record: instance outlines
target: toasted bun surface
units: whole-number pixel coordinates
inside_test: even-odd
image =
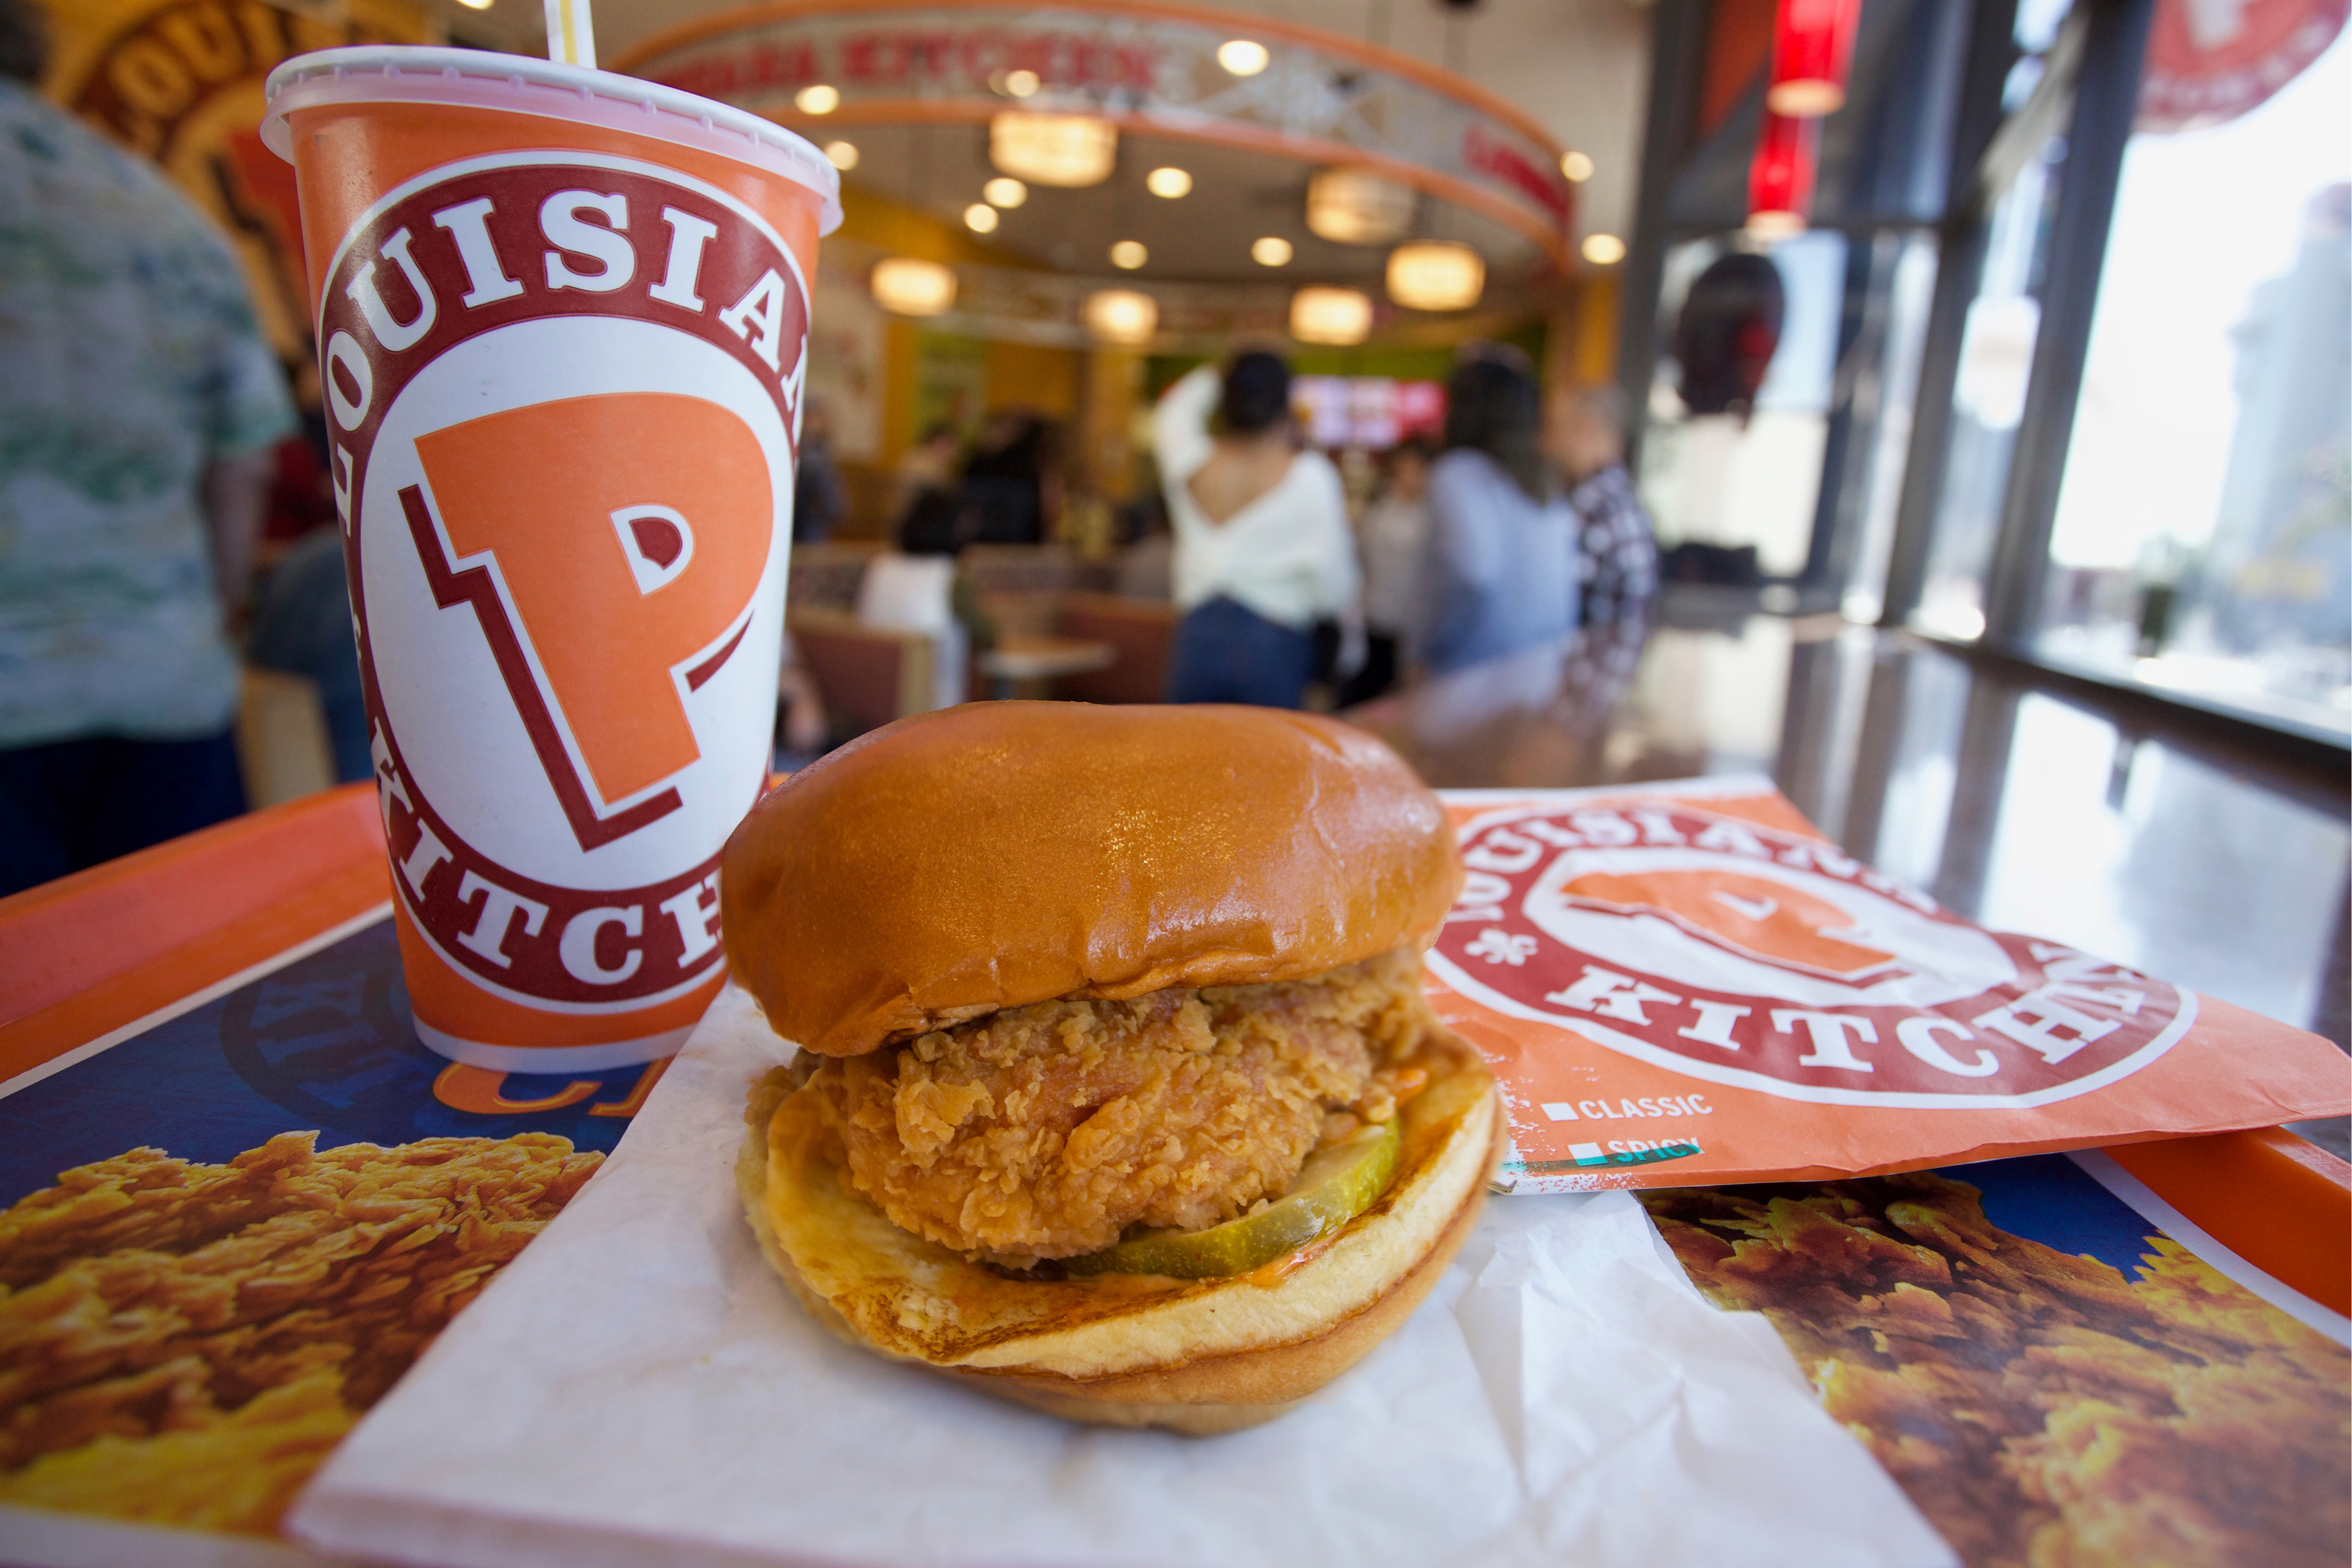
[[[722,921],[730,970],[780,1035],[820,1054],[847,1056],[999,1009],[1062,997],[1126,999],[1171,986],[1228,985],[1298,979],[1433,939],[1464,876],[1443,806],[1389,748],[1361,731],[1319,716],[1240,707],[1105,707],[1057,702],[992,702],[902,720],[829,755],[763,798],[727,843],[720,875]]]
[[[896,1227],[846,1184],[825,1154],[818,1119],[780,1070],[754,1088],[739,1184],[765,1255],[809,1310],[840,1336],[889,1357],[921,1363],[1066,1419],[1205,1434],[1235,1429],[1276,1417],[1354,1363],[1402,1322],[1435,1282],[1474,1225],[1499,1146],[1499,1104],[1491,1079],[1473,1050],[1449,1035],[1424,1051],[1437,1077],[1401,1110],[1404,1145],[1398,1175],[1379,1202],[1338,1234],[1255,1276],[1192,1281],[1103,1277],[1063,1281],[1008,1277]]]

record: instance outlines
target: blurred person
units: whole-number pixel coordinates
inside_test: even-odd
[[[279,366],[256,326],[244,272],[228,241],[156,167],[118,148],[36,90],[47,51],[38,10],[23,0],[0,0],[0,896],[237,816],[247,805],[233,736],[239,672],[228,629],[245,594],[278,442],[297,424]]]
[[[969,574],[959,568],[955,552],[971,525],[956,495],[936,488],[920,493],[901,527],[894,550],[877,553],[861,576],[856,612],[860,623],[879,628],[923,634],[933,647],[934,709],[952,706],[967,700],[971,657],[994,646],[994,626],[983,611]]]
[[[889,521],[894,531],[902,525],[924,491],[951,489],[955,484],[959,437],[952,423],[939,420],[926,428],[919,439],[904,453],[893,469]]]
[[[832,450],[832,422],[830,407],[821,396],[809,395],[803,411],[794,485],[793,539],[793,543],[820,543],[828,541],[847,511],[847,498]]]
[[[1444,452],[1432,467],[1427,488],[1431,518],[1429,628],[1420,662],[1431,674],[1441,674],[1571,634],[1579,623],[1575,517],[1557,489],[1539,447],[1541,406],[1534,379],[1519,363],[1485,353],[1465,360],[1449,383]]]
[[[829,739],[829,721],[814,673],[799,656],[789,630],[782,635],[778,683],[780,706],[778,744],[772,763],[776,772],[794,772],[814,761],[826,751]]]
[[[1596,709],[1612,708],[1629,688],[1651,627],[1659,584],[1659,559],[1653,527],[1624,464],[1624,445],[1629,408],[1625,395],[1614,385],[1594,384],[1567,388],[1553,395],[1547,412],[1547,452],[1566,475],[1579,531],[1581,643],[1570,661],[1570,679]]]
[[[1197,368],[1167,390],[1154,413],[1155,451],[1175,536],[1174,600],[1183,613],[1171,653],[1169,701],[1222,701],[1297,709],[1314,671],[1316,623],[1354,616],[1359,574],[1339,475],[1327,456],[1297,447],[1291,421],[1289,366],[1276,354],[1254,350],[1238,354],[1221,376],[1213,366]]]
[[[268,573],[257,593],[247,635],[246,657],[255,667],[306,676],[316,684],[338,783],[353,783],[372,777],[375,770],[353,631],[341,530],[333,527],[310,531],[294,543]]]
[[[962,471],[962,499],[977,517],[973,542],[986,543],[1035,544],[1044,542],[1057,495],[1054,481],[1055,432],[1049,421],[1034,410],[1013,406],[989,415]]]
[[[1365,510],[1358,531],[1364,572],[1363,618],[1367,633],[1364,664],[1340,689],[1337,700],[1342,708],[1370,700],[1394,687],[1405,668],[1418,658],[1417,641],[1427,630],[1430,578],[1426,562],[1431,529],[1426,489],[1432,453],[1427,443],[1415,437],[1400,443],[1386,456],[1383,485]]]

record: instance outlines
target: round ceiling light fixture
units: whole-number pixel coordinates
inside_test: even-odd
[[[1279,237],[1262,237],[1252,243],[1250,253],[1253,260],[1263,266],[1278,267],[1286,265],[1293,258],[1294,248],[1290,241]]]
[[[1448,242],[1423,241],[1402,246],[1389,255],[1386,271],[1386,289],[1391,300],[1403,307],[1426,311],[1463,310],[1475,304],[1484,289],[1485,268],[1483,258],[1469,246]]]
[[[1289,317],[1289,335],[1303,342],[1333,346],[1351,346],[1362,342],[1369,335],[1372,316],[1372,300],[1362,292],[1349,289],[1317,286],[1299,289],[1292,297]]]
[[[962,216],[967,227],[978,234],[990,234],[998,227],[999,216],[996,208],[985,203],[974,203],[966,207]]]
[[[887,258],[876,265],[869,284],[877,304],[898,314],[919,317],[937,316],[952,306],[958,290],[955,276],[950,268],[938,263],[909,258]]]
[[[1570,151],[1561,155],[1560,167],[1563,176],[1572,183],[1581,183],[1590,179],[1595,171],[1593,160],[1582,152]]]
[[[1024,68],[1008,72],[1003,79],[1004,91],[1010,96],[1025,99],[1033,96],[1041,89],[1041,79],[1036,72]]]
[[[1082,188],[1098,184],[1111,174],[1117,154],[1118,132],[1109,121],[1087,115],[1010,110],[994,115],[990,123],[990,155],[992,164],[1003,173],[1034,184],[1064,188]]]
[[[1146,179],[1146,187],[1153,195],[1167,199],[1181,198],[1191,192],[1194,182],[1189,172],[1172,165],[1152,169]]]
[[[803,112],[814,115],[825,115],[838,108],[841,96],[837,89],[826,84],[819,83],[800,89],[794,99],[795,107]]]
[[[1108,256],[1113,264],[1124,269],[1133,270],[1145,265],[1149,258],[1148,248],[1140,242],[1129,239],[1116,242],[1109,247]]]
[[[1025,185],[1020,180],[1000,175],[986,182],[982,189],[983,199],[993,206],[1008,209],[1018,207],[1024,203],[1028,193]]]
[[[1595,233],[1586,237],[1581,246],[1581,253],[1587,261],[1597,266],[1612,266],[1622,260],[1626,253],[1626,246],[1621,238],[1613,235],[1603,233]]]
[[[1083,318],[1089,333],[1100,341],[1126,346],[1148,343],[1157,328],[1159,309],[1153,296],[1130,289],[1104,289],[1089,294],[1084,302]]]
[[[1353,168],[1328,168],[1317,173],[1308,184],[1305,220],[1311,232],[1323,238],[1340,243],[1364,245],[1385,244],[1402,237],[1412,226],[1416,202],[1413,190]]]
[[[1219,66],[1234,77],[1251,77],[1263,72],[1270,62],[1270,52],[1263,44],[1248,39],[1232,39],[1222,43],[1215,53]]]
[[[823,150],[827,160],[836,170],[844,172],[854,170],[859,162],[860,153],[856,144],[845,140],[837,140],[826,143]]]

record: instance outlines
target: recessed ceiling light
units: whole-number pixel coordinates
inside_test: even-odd
[[[1024,99],[1034,95],[1041,88],[1041,79],[1037,73],[1024,68],[1013,70],[1004,77],[1004,89],[1011,96]]]
[[[975,203],[967,206],[963,214],[963,220],[968,227],[976,233],[986,234],[995,230],[999,223],[999,216],[996,208],[984,203]]]
[[[1028,193],[1026,185],[1020,180],[1006,175],[990,179],[983,186],[982,195],[985,201],[997,207],[1009,209],[1020,206],[1024,203]]]
[[[824,152],[828,161],[838,170],[845,172],[856,167],[860,156],[858,147],[846,140],[835,140],[825,144]]]
[[[827,114],[835,110],[840,103],[840,95],[836,88],[820,83],[801,89],[795,96],[794,103],[801,111],[814,115]]]
[[[1192,187],[1192,178],[1186,170],[1171,166],[1163,166],[1151,171],[1146,178],[1147,189],[1154,195],[1170,199],[1180,198],[1187,195]]]
[[[1591,158],[1581,152],[1570,151],[1563,153],[1559,163],[1562,174],[1572,183],[1580,183],[1589,179],[1594,172],[1595,166]]]
[[[1597,266],[1613,265],[1622,260],[1626,253],[1626,246],[1619,237],[1604,233],[1596,233],[1586,237],[1581,246],[1581,253],[1586,260]]]
[[[1125,269],[1136,269],[1145,265],[1149,255],[1147,248],[1142,243],[1133,240],[1121,240],[1109,247],[1109,259],[1117,266]]]
[[[1264,45],[1249,39],[1233,39],[1223,43],[1216,51],[1216,58],[1221,67],[1234,76],[1247,77],[1256,75],[1265,69],[1270,61],[1270,53]]]
[[[1263,237],[1252,243],[1250,253],[1253,259],[1261,265],[1268,267],[1286,266],[1292,258],[1295,249],[1290,242],[1279,237]]]

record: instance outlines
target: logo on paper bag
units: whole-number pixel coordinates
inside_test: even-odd
[[[378,782],[400,899],[436,952],[495,992],[582,1012],[645,1005],[703,984],[721,962],[715,894],[719,841],[765,784],[809,315],[798,263],[764,219],[719,190],[639,162],[567,153],[483,157],[436,171],[393,193],[352,230],[325,280],[318,322],[336,499],[356,587],[353,602]]]
[[[1917,1107],[2041,1103],[2088,1091],[2147,1064],[2185,1032],[2194,1009],[2188,993],[2063,946],[1979,929],[1822,843],[1670,803],[1481,817],[1465,831],[1466,886],[1430,960],[1433,972],[1461,994],[1515,1016],[1559,1025],[1601,1045],[1690,1076],[1808,1101]]]

